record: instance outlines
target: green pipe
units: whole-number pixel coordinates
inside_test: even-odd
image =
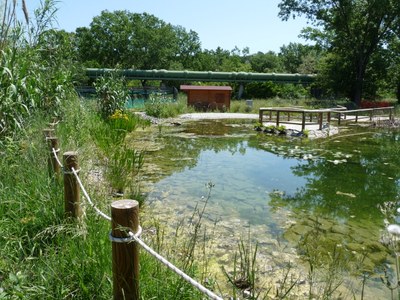
[[[119,70],[109,69],[104,69],[86,68],[86,75],[91,78],[96,78],[111,72],[116,72],[129,79],[154,80],[168,80],[191,81],[202,81],[225,82],[236,82],[240,83],[253,82],[263,82],[267,81],[287,83],[310,83],[314,81],[316,75],[302,74],[265,73],[234,72],[188,71],[151,70],[117,69]]]

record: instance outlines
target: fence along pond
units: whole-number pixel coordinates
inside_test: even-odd
[[[99,210],[91,199],[80,179],[79,172],[80,172],[77,153],[73,151],[64,152],[63,157],[63,165],[57,156],[60,151],[57,137],[53,136],[54,132],[54,128],[42,130],[49,147],[48,163],[49,175],[55,180],[60,180],[61,169],[64,176],[64,198],[65,214],[67,217],[82,218],[82,212],[80,202],[80,190],[82,190],[84,197],[97,214],[106,220],[111,221],[112,229],[109,236],[112,244],[113,292],[113,299],[124,299],[140,300],[139,283],[139,253],[138,246],[140,246],[183,279],[213,300],[223,300],[222,298],[186,274],[152,249],[144,242],[139,238],[142,232],[142,228],[139,224],[139,203],[135,200],[126,199],[122,200],[118,200],[111,203],[111,218]]]

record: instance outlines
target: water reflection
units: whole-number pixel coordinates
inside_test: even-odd
[[[379,243],[380,231],[383,227],[383,216],[376,205],[396,199],[399,193],[400,171],[399,132],[358,129],[353,128],[349,134],[323,140],[291,139],[268,136],[252,131],[252,124],[204,121],[189,123],[180,127],[163,129],[163,133],[147,134],[135,137],[135,141],[146,149],[148,142],[159,147],[149,147],[146,159],[148,166],[157,166],[148,178],[152,182],[147,203],[162,203],[174,208],[174,217],[169,210],[164,217],[169,219],[190,214],[198,202],[206,193],[205,185],[208,181],[215,184],[205,218],[213,224],[220,224],[223,229],[218,231],[219,238],[227,241],[233,233],[231,228],[240,225],[251,226],[256,233],[255,239],[269,247],[260,249],[268,257],[273,257],[272,239],[283,238],[301,253],[301,241],[317,228],[323,236],[322,248],[317,251],[330,251],[338,245],[353,256],[367,252],[364,262],[366,270],[375,271],[389,259],[387,249]],[[289,257],[280,254],[277,265]],[[219,245],[221,253],[225,253],[228,246]]]

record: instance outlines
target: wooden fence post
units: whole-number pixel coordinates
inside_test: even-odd
[[[80,205],[80,188],[77,180],[72,172],[73,167],[78,174],[79,172],[78,157],[76,152],[70,151],[63,154],[64,176],[64,196],[65,214],[72,217],[76,218],[80,217],[82,213]]]
[[[114,239],[112,244],[113,274],[113,294],[115,300],[125,299],[128,300],[139,300],[139,250],[137,242],[132,241],[126,242],[116,242]],[[114,201],[111,205],[112,231],[110,235],[114,238],[125,238],[129,237],[128,231],[137,232],[139,228],[139,205],[138,201],[125,199],[123,200]]]
[[[60,151],[58,143],[58,138],[54,137],[47,137],[48,146],[49,150],[48,165],[49,171],[49,175],[51,178],[54,177],[58,179],[60,178],[60,167],[57,161],[56,154],[58,157],[58,152]],[[54,148],[55,152],[54,154],[53,150]]]
[[[43,129],[43,134],[46,139],[50,137],[53,137],[54,135],[55,130],[52,128],[45,128],[47,129]]]

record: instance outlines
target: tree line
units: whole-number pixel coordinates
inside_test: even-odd
[[[200,36],[194,31],[181,26],[168,23],[151,14],[126,11],[104,11],[93,19],[89,26],[77,28],[75,32],[51,29],[41,32],[40,41],[43,48],[42,55],[58,55],[67,58],[82,67],[183,70],[206,71],[300,73],[317,75],[317,79],[312,88],[319,91],[318,97],[347,98],[358,104],[364,99],[400,98],[400,2],[396,0],[325,0],[321,1],[307,0],[282,0],[279,5],[279,17],[284,21],[302,15],[307,16],[310,26],[302,30],[302,36],[311,42],[310,44],[290,43],[281,47],[278,53],[272,51],[251,53],[248,48],[227,50],[220,47],[213,49],[202,49]],[[270,87],[266,89],[258,88],[257,93],[262,95],[264,90],[272,91]]]

